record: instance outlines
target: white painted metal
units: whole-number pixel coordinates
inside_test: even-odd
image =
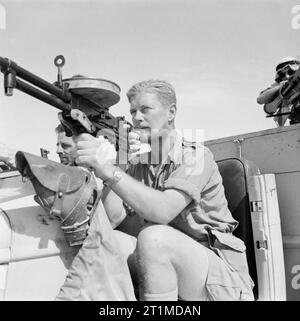
[[[275,178],[275,174],[266,174],[252,177],[249,188],[249,195],[250,201],[261,202],[261,206],[254,209],[251,213],[256,262],[258,281],[258,300],[286,300],[286,291],[285,272],[283,250],[281,228],[277,192]]]
[[[266,174],[270,173],[275,174],[278,201],[279,205],[284,254],[287,300],[300,300],[300,199],[299,195],[300,187],[300,124],[297,124],[289,126],[271,129],[208,141],[204,143],[213,153],[216,160],[241,156],[246,159],[253,162],[260,170],[262,174]],[[235,142],[239,140],[239,145]]]
[[[0,300],[53,300],[58,292],[63,283],[70,265],[78,248],[72,248],[68,246],[66,242],[58,220],[52,217],[48,214],[38,205],[33,201],[33,189],[30,187],[31,183],[22,184],[20,179],[16,180],[15,177],[8,177],[2,180],[1,179],[2,189],[0,193],[0,199],[7,200],[0,204]]]

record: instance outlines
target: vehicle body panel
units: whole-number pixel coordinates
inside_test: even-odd
[[[275,174],[281,225],[284,253],[286,280],[287,300],[300,300],[300,199],[299,195],[300,185],[300,123],[294,125],[277,128],[241,135],[206,141],[205,144],[213,153],[216,160],[232,157],[242,157],[255,163],[263,174],[271,173]]]
[[[55,297],[64,281],[68,269],[78,248],[72,248],[67,245],[58,220],[45,212],[33,199],[34,192],[30,182],[22,183],[20,174],[19,176],[12,176],[1,180],[2,188],[2,192],[1,199],[7,200],[0,203],[0,231],[1,235],[0,242],[0,294],[2,300],[53,300]],[[8,195],[9,190],[11,191],[11,195]]]

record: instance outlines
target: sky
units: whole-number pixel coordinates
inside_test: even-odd
[[[109,109],[114,116],[124,115],[130,122],[129,105],[125,94],[132,85],[140,80],[157,79],[167,80],[175,87],[178,101],[177,127],[181,129],[204,130],[204,140],[208,140],[274,128],[275,124],[271,118],[266,118],[262,107],[255,102],[259,92],[274,82],[275,66],[285,56],[300,56],[300,18],[297,11],[300,0],[100,0],[96,1],[70,0],[25,0],[0,0],[0,56],[9,58],[24,68],[51,82],[57,79],[57,70],[53,63],[54,57],[62,53],[66,59],[62,77],[66,78],[79,73],[92,77],[109,79],[121,87],[121,101]],[[38,154],[41,147],[50,150],[49,159],[58,160],[55,150],[56,140],[54,129],[58,125],[57,109],[15,90],[13,97],[5,97],[3,87],[3,77],[0,73],[0,142],[5,143],[12,148]]]

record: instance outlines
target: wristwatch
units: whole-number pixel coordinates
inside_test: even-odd
[[[109,178],[104,181],[103,180],[103,185],[109,187],[110,187],[115,184],[122,178],[123,172],[118,168],[117,167],[114,171],[113,176]]]

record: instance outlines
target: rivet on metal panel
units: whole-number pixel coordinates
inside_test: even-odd
[[[242,158],[242,142],[245,140],[242,138],[238,139],[233,140],[233,142],[238,144],[238,150],[239,158]]]

